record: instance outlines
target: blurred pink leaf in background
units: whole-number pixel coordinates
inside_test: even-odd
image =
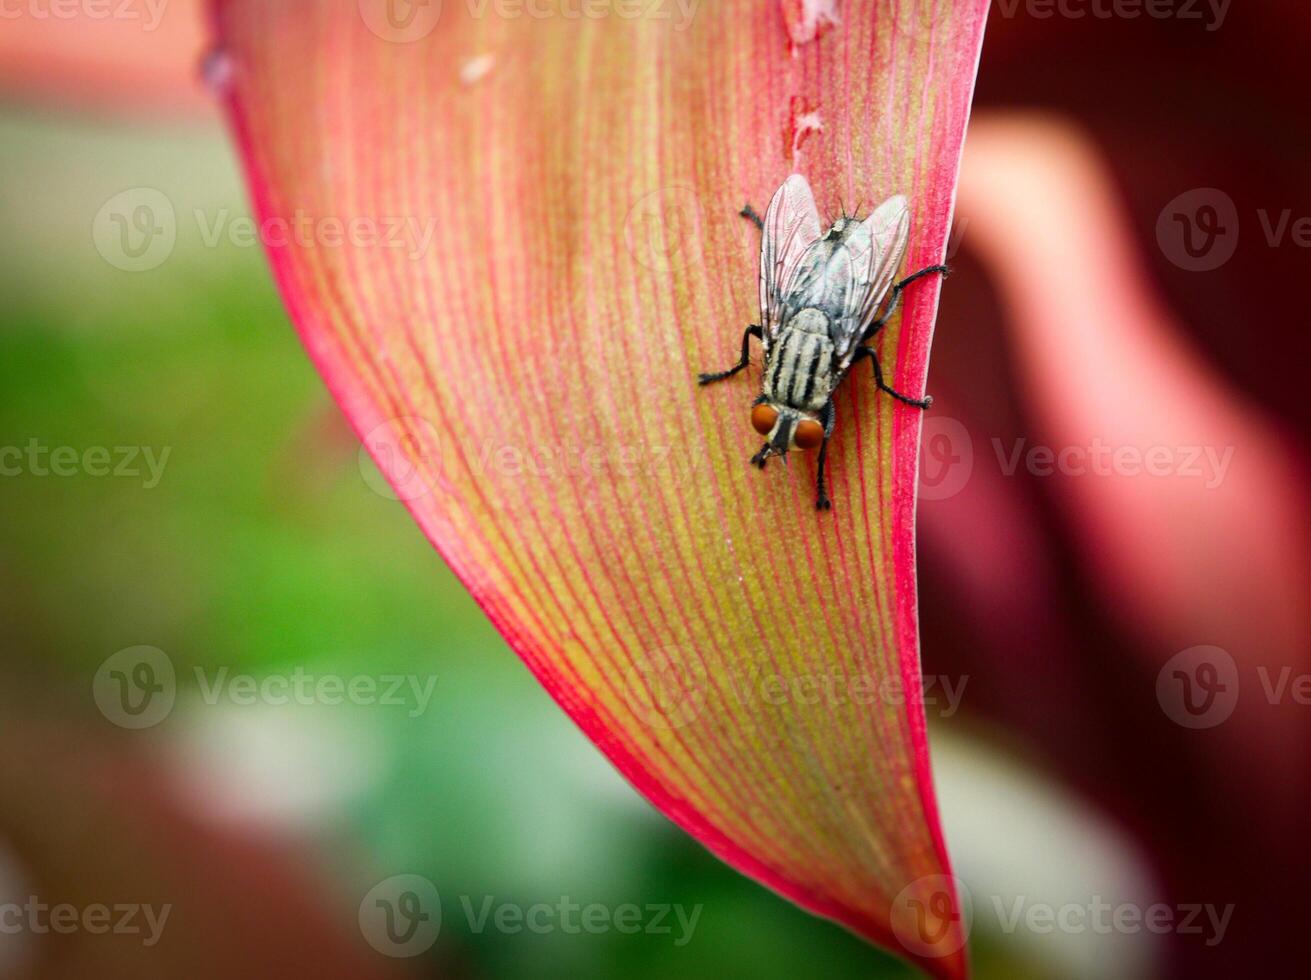
[[[213,114],[213,102],[199,82],[200,67],[207,40],[203,0],[145,0],[141,2],[69,3],[30,1],[11,5],[0,23],[0,91],[9,97],[81,110],[92,109],[136,115],[165,114],[181,118]]]
[[[1184,932],[1170,934],[1169,974],[1288,963],[1299,940],[1293,931],[1269,928],[1264,909],[1306,903],[1292,870],[1308,860],[1298,831],[1311,807],[1309,775],[1289,752],[1311,736],[1306,709],[1276,685],[1311,672],[1306,445],[1198,355],[1192,330],[1156,294],[1104,155],[1075,125],[1057,115],[982,112],[976,116],[962,170],[960,220],[968,253],[980,260],[1001,308],[1002,333],[949,331],[938,364],[939,416],[958,427],[945,454],[949,494],[921,509],[934,634],[928,668],[978,676],[970,707],[1021,735],[1036,752],[1120,816],[1147,845],[1166,899],[1236,908],[1225,942],[1215,948]],[[1051,447],[1055,457],[1040,470],[1021,460],[1009,475],[1002,460],[1016,448]],[[992,300],[962,280],[960,300],[977,322]],[[946,607],[969,613],[960,624],[942,614]]]

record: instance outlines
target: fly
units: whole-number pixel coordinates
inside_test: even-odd
[[[762,324],[750,324],[742,336],[740,361],[725,371],[700,374],[701,385],[729,378],[748,366],[751,337],[761,340],[764,358],[761,394],[752,402],[751,425],[766,441],[750,461],[762,469],[768,458],[796,450],[819,449],[816,484],[816,508],[831,509],[823,480],[827,447],[834,425],[833,394],[854,365],[864,359],[871,361],[876,387],[904,403],[922,409],[931,405],[932,398],[914,399],[886,385],[877,355],[867,344],[896,311],[904,287],[926,275],[949,272],[945,265],[930,266],[894,283],[909,238],[909,213],[905,196],[892,196],[862,221],[842,215],[824,233],[810,186],[803,176],[794,173],[777,189],[762,220],[749,204],[740,212],[762,231],[759,291]]]

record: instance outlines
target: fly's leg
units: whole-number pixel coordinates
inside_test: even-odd
[[[698,384],[704,385],[731,377],[748,366],[750,351],[750,338],[754,337],[758,339],[762,338],[762,328],[758,325],[750,325],[744,332],[742,339],[740,361],[726,371],[703,373],[698,376]]]
[[[861,343],[868,342],[892,316],[898,307],[902,291],[910,284],[925,276],[936,273],[941,273],[945,278],[951,270],[945,265],[935,265],[924,268],[893,285],[888,305],[881,317],[870,323],[862,337]]]
[[[930,407],[933,401],[932,397],[927,395],[922,400],[910,397],[899,392],[887,385],[884,380],[878,356],[873,349],[866,347],[861,347],[856,350],[851,362],[853,366],[862,359],[869,359],[872,363],[876,386],[898,400],[908,405],[922,409]]]
[[[747,367],[749,363],[749,339],[753,336],[758,339],[762,339],[762,326],[752,324],[743,333],[740,359],[735,365],[725,371],[701,373],[698,377],[698,383],[704,385],[730,377]],[[738,213],[753,222],[759,230],[763,231],[763,220],[749,203]],[[763,460],[759,465],[763,466]]]
[[[763,220],[748,202],[739,213],[739,215],[751,221],[756,226],[759,231],[763,232],[764,224]]]
[[[821,410],[820,415],[824,428],[824,440],[820,447],[817,464],[816,493],[816,509],[822,511],[830,510],[832,505],[826,493],[824,478],[828,441],[834,427],[835,413],[831,399]]]
[[[908,276],[894,285],[894,290],[900,291],[913,282],[925,276],[936,273],[940,273],[945,277],[950,274],[950,270],[948,266],[944,264],[939,264],[926,267]]]

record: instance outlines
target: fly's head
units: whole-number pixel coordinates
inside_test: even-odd
[[[766,400],[754,405],[751,412],[751,423],[753,428],[766,439],[766,444],[752,461],[762,467],[765,460],[772,456],[782,456],[790,450],[795,449],[804,451],[818,448],[824,440],[824,426],[819,420],[808,414],[793,408]]]

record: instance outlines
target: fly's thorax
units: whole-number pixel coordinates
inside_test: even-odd
[[[844,216],[835,220],[827,232],[824,237],[831,240],[842,240],[858,227],[860,223],[858,220]]]
[[[837,358],[835,348],[828,334],[828,317],[821,311],[812,308],[800,311],[787,322],[770,351],[763,379],[763,394],[772,402],[807,412],[818,412],[829,401],[836,379]]]
[[[807,307],[796,312],[787,322],[784,327],[784,331],[796,331],[828,337],[830,332],[830,317],[819,308]]]

